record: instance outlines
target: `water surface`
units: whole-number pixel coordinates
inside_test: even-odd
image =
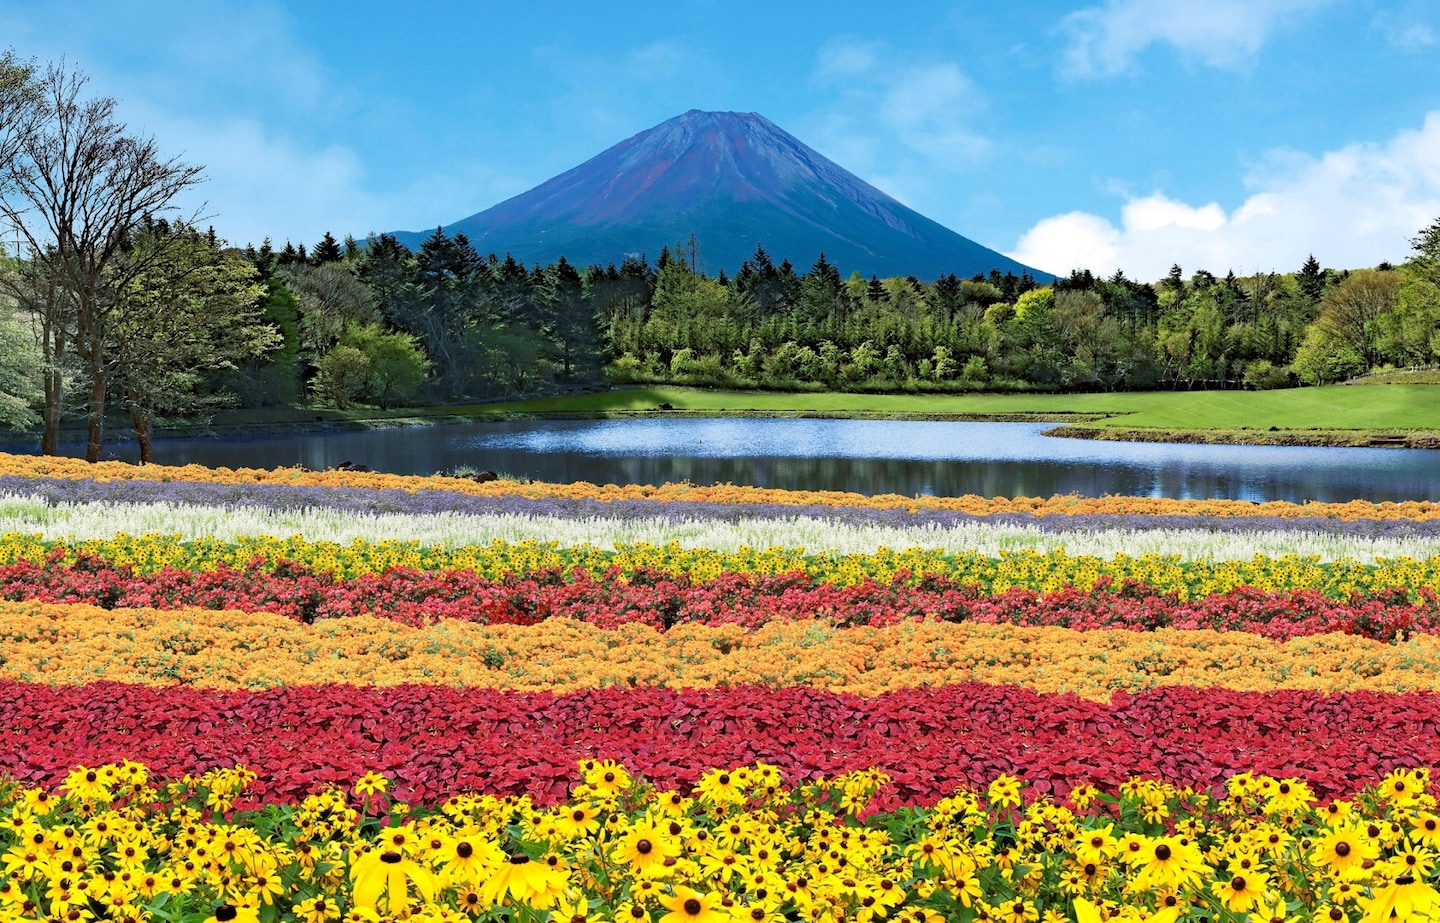
[[[680,481],[874,493],[1001,496],[1106,495],[1306,501],[1440,499],[1440,452],[1421,450],[1244,446],[1106,442],[1043,437],[1039,434],[1053,424],[861,420],[724,418],[642,419],[480,422],[458,425],[254,438],[193,438],[156,441],[155,460],[161,463],[264,467],[297,465],[323,470],[347,460],[392,473],[429,474],[463,465],[546,481],[655,484]],[[135,459],[134,445],[115,444],[115,457]]]

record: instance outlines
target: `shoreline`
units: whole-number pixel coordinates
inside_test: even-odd
[[[1059,438],[1133,442],[1294,447],[1379,448],[1440,450],[1440,432],[1421,431],[1404,433],[1391,430],[1308,430],[1292,429],[1257,430],[1241,429],[1193,430],[1168,430],[1064,425],[1045,430],[1042,435]]]

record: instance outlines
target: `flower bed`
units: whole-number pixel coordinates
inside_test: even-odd
[[[1440,503],[1306,505],[1147,500],[912,498],[673,485],[658,488],[495,483],[340,472],[167,469],[0,456],[0,515],[18,531],[1,537],[0,768],[21,784],[0,783],[1,918],[211,923],[551,920],[1047,923],[1299,923],[1389,923],[1440,908],[1433,869],[1440,821],[1423,766],[1440,765],[1440,692],[1440,649]]]
[[[68,685],[105,679],[129,683],[248,689],[338,683],[378,686],[421,684],[564,692],[614,686],[697,688],[751,684],[780,688],[800,686],[866,695],[978,681],[1106,700],[1117,690],[1138,691],[1162,686],[1221,687],[1237,690],[1306,689],[1318,691],[1440,691],[1440,637],[1429,634],[1393,644],[1335,634],[1277,643],[1250,632],[1162,629],[1140,632],[913,621],[882,627],[836,628],[816,619],[771,621],[753,630],[737,624],[682,624],[664,632],[634,621],[613,630],[561,617],[532,625],[481,625],[450,619],[417,628],[367,616],[330,619],[307,625],[281,615],[198,610],[102,609],[90,606],[0,602],[0,679]]]
[[[206,468],[202,466],[134,466],[119,462],[88,463],[78,459],[0,454],[0,469],[12,476],[104,482],[115,481],[189,482],[219,484],[279,484],[306,487],[332,487],[406,491],[437,490],[481,497],[614,501],[686,501],[727,504],[772,504],[865,509],[942,510],[981,516],[1004,514],[1045,515],[1181,515],[1214,518],[1262,516],[1351,520],[1440,520],[1440,501],[1305,503],[1123,497],[1083,498],[1072,494],[1047,498],[917,497],[764,488],[723,485],[708,487],[687,484],[631,485],[555,484],[496,480],[485,484],[453,477],[393,475],[375,472]]]
[[[0,682],[0,769],[26,782],[57,785],[74,766],[116,762],[142,754],[157,773],[175,777],[239,763],[257,771],[257,797],[290,801],[373,770],[394,778],[399,796],[428,804],[467,790],[528,795],[548,804],[562,798],[575,764],[581,758],[616,758],[663,787],[690,786],[706,766],[772,762],[792,781],[875,767],[894,777],[888,805],[935,802],[960,786],[986,784],[1001,772],[1021,775],[1038,793],[1062,793],[1090,782],[1110,792],[1134,776],[1209,789],[1241,771],[1300,778],[1324,798],[1350,791],[1356,781],[1402,767],[1440,764],[1440,695],[1281,691],[1253,693],[1178,687],[1135,694],[1117,692],[1108,704],[977,682],[864,697],[802,688],[745,687],[725,690],[610,688],[558,695],[424,686],[386,687],[324,686],[227,693],[182,687],[160,689],[111,683],[54,687]]]
[[[187,541],[155,534],[74,541],[11,533],[0,537],[0,566],[21,562],[63,564],[84,560],[131,568],[146,575],[167,569],[190,571],[301,566],[345,579],[397,569],[432,571],[466,570],[492,581],[536,573],[571,574],[577,570],[628,581],[637,574],[666,574],[704,582],[729,574],[769,576],[800,574],[817,583],[851,586],[868,582],[917,584],[937,578],[954,587],[977,586],[984,594],[999,594],[1016,587],[1045,592],[1134,582],[1186,600],[1248,587],[1270,592],[1313,589],[1335,598],[1394,590],[1440,592],[1440,555],[1420,560],[1405,557],[1365,563],[1351,559],[1324,561],[1293,556],[1239,560],[1187,559],[1163,555],[1099,557],[1069,555],[1065,551],[1004,553],[997,557],[971,552],[952,554],[919,548],[846,554],[778,547],[721,552],[680,546],[640,544],[610,550],[588,545],[564,547],[556,543],[494,541],[485,545],[427,546],[401,541],[339,543],[267,536]]]
[[[278,613],[306,623],[368,614],[418,627],[443,619],[494,625],[532,625],[557,616],[608,628],[635,623],[662,630],[688,624],[757,628],[778,620],[818,620],[832,626],[882,626],[917,620],[1084,629],[1203,629],[1244,632],[1280,640],[1334,632],[1388,642],[1413,634],[1440,634],[1440,598],[1430,589],[1387,588],[1336,600],[1313,588],[1268,592],[1245,587],[1189,600],[1133,581],[1117,585],[1104,576],[1086,591],[1070,587],[1049,593],[1015,587],[989,596],[976,585],[931,575],[915,581],[900,573],[887,584],[868,579],[852,585],[824,584],[801,572],[771,576],[730,572],[708,582],[651,569],[593,575],[579,568],[565,576],[556,569],[490,580],[470,570],[424,571],[400,567],[343,579],[298,563],[253,561],[239,570],[224,562],[204,571],[169,566],[149,573],[82,553],[72,562],[53,549],[42,563],[23,560],[0,567],[0,598],[13,601],[96,604],[106,608],[204,609]]]
[[[393,796],[387,776],[370,773],[288,807],[234,810],[254,775],[240,768],[164,782],[135,762],[74,768],[60,797],[35,788],[0,790],[0,807],[24,811],[25,824],[0,829],[10,876],[2,887],[13,919],[39,919],[55,904],[84,920],[92,902],[117,919],[367,921],[384,919],[656,920],[662,923],[805,920],[1005,921],[1129,919],[1288,919],[1295,907],[1305,920],[1405,919],[1440,900],[1428,881],[1428,849],[1414,843],[1435,825],[1427,771],[1393,772],[1336,808],[1316,808],[1313,794],[1301,780],[1238,775],[1227,780],[1224,800],[1148,780],[1131,783],[1113,799],[1074,789],[1065,803],[1033,798],[1036,788],[1009,774],[952,795],[928,812],[905,806],[875,814],[871,802],[891,781],[880,771],[862,770],[796,785],[774,764],[710,768],[697,782],[693,797],[650,785],[617,762],[585,760],[568,802],[540,811],[524,798],[464,797],[418,812]]]

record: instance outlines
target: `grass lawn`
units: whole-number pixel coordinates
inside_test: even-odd
[[[1174,430],[1222,429],[1423,430],[1440,430],[1440,388],[1426,385],[1388,385],[1368,387],[1337,386],[1266,391],[1220,391],[1084,394],[872,395],[868,394],[725,391],[673,387],[654,387],[461,408],[447,408],[452,413],[589,413],[646,411],[668,402],[676,411],[953,414],[978,415],[1059,414],[1106,414],[1101,426]]]

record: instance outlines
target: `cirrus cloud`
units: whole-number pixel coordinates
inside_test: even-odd
[[[1063,18],[1059,28],[1071,38],[1063,59],[1062,72],[1067,76],[1080,78],[1113,76],[1129,70],[1139,54],[1154,44],[1167,44],[1185,56],[1213,67],[1232,68],[1245,66],[1278,28],[1297,14],[1326,5],[1334,0],[1209,0],[1203,4],[1187,0],[1106,0],[1104,5],[1085,8]]]

